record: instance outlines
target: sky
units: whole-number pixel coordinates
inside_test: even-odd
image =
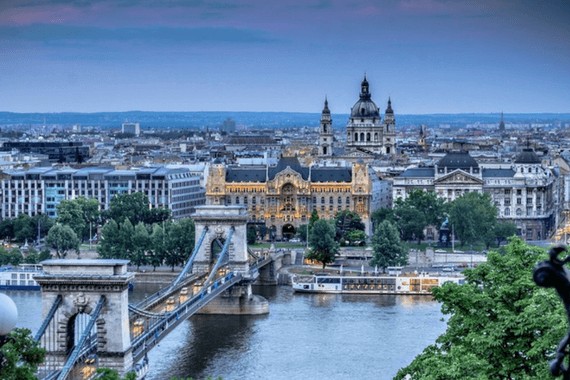
[[[38,112],[185,111],[250,111],[321,112],[326,95],[332,113],[348,113],[357,100],[363,75],[367,75],[373,100],[383,111],[390,96],[395,114],[472,113],[492,113],[570,112],[570,0],[282,0],[0,0],[0,111]]]

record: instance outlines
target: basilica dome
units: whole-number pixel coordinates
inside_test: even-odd
[[[375,103],[371,99],[371,95],[369,91],[369,85],[365,75],[363,82],[362,83],[361,86],[360,98],[359,99],[352,108],[351,113],[351,117],[356,118],[379,117],[379,110]]]

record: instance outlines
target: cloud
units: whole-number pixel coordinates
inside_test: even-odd
[[[15,41],[26,41],[52,43],[64,41],[69,42],[100,42],[113,41],[117,42],[138,41],[165,43],[268,43],[277,42],[277,39],[265,31],[245,28],[219,27],[198,27],[194,28],[172,27],[117,28],[111,29],[96,27],[87,27],[51,24],[33,24],[26,26],[0,26],[0,39]]]

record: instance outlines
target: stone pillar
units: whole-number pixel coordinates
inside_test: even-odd
[[[45,342],[55,342],[55,346],[44,347],[48,350],[47,357],[53,363],[63,366],[65,360],[68,338],[68,327],[70,320],[80,313],[91,314],[102,296],[107,298],[96,321],[98,341],[97,352],[100,367],[107,367],[118,370],[122,375],[131,370],[133,364],[131,348],[128,303],[128,285],[134,278],[134,274],[127,271],[128,260],[106,260],[84,259],[77,260],[63,259],[42,261],[44,272],[33,277],[41,285],[43,317],[45,318],[57,296],[61,294],[63,298],[62,302],[54,318],[57,329],[48,328],[45,333]]]
[[[196,212],[190,216],[195,221],[196,235],[196,239],[199,239],[204,229],[208,228],[206,235],[196,256],[193,266],[192,273],[209,273],[212,257],[211,247],[215,239],[225,240],[229,237],[230,229],[234,228],[232,238],[228,250],[230,268],[236,273],[244,274],[248,274],[249,270],[249,259],[247,251],[247,233],[246,226],[249,214],[244,206],[205,205],[207,206],[196,206]]]

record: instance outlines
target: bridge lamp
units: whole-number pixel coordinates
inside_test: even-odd
[[[4,346],[4,344],[8,343],[11,339],[7,338],[7,335],[13,330],[16,325],[18,317],[18,313],[17,308],[15,304],[11,298],[4,294],[0,293],[0,348]],[[0,352],[0,369],[4,363],[4,357]]]

